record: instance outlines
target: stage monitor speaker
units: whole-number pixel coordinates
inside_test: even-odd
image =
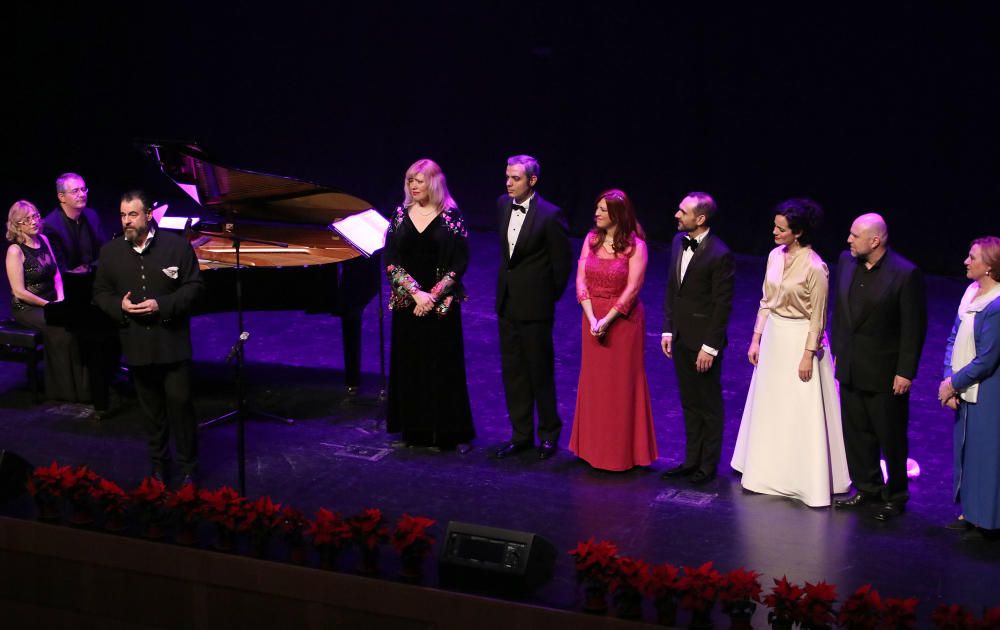
[[[21,495],[26,489],[26,484],[32,471],[32,466],[25,460],[16,454],[0,448],[0,505]]]
[[[551,577],[556,555],[554,546],[541,536],[531,533],[453,521],[448,524],[439,562],[439,573],[441,584],[447,587],[495,594],[516,595],[526,594],[541,585]]]

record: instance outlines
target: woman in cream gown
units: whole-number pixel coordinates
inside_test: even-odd
[[[790,199],[776,207],[773,234],[777,246],[768,257],[762,297],[748,357],[755,367],[731,464],[742,476],[742,487],[753,492],[792,497],[811,507],[830,506],[832,494],[847,492],[850,484],[842,432],[840,408],[825,331],[828,290],[828,267],[809,245],[823,214],[819,205],[809,199]]]

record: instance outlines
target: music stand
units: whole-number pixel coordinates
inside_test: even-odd
[[[226,357],[226,363],[235,358],[236,408],[214,418],[199,423],[199,428],[206,428],[226,421],[235,416],[237,424],[237,456],[239,493],[246,496],[246,465],[245,424],[248,413],[255,416],[288,424],[294,424],[294,419],[284,417],[257,410],[248,410],[245,399],[244,374],[244,347],[251,334],[244,329],[244,311],[242,305],[242,291],[240,253],[241,243],[247,242],[287,248],[287,243],[244,237],[232,233],[203,231],[197,233],[228,240],[233,244],[235,255],[235,285],[237,318],[239,335]]]

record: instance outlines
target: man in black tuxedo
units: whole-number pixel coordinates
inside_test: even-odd
[[[908,260],[888,248],[887,224],[879,214],[870,213],[858,217],[852,224],[848,241],[851,250],[842,254],[838,262],[835,304],[830,331],[832,350],[836,358],[836,377],[839,382],[846,453],[851,480],[858,492],[852,497],[833,502],[836,508],[853,508],[869,503],[879,503],[875,518],[884,521],[903,513],[908,496],[907,476],[909,392],[916,373],[926,333],[927,316],[924,283],[921,272]],[[883,480],[880,464],[880,450],[886,461],[887,480]]]
[[[664,478],[688,476],[693,484],[703,484],[715,478],[721,455],[724,413],[721,383],[721,364],[727,340],[727,326],[731,311],[734,286],[734,261],[732,253],[717,235],[710,233],[709,222],[718,210],[714,200],[706,193],[692,192],[683,199],[675,216],[678,222],[678,233],[672,243],[661,347],[666,357],[674,359],[685,425],[686,445],[684,462],[663,473]]]
[[[497,204],[502,257],[497,286],[496,303],[501,351],[502,372],[508,412],[512,426],[512,439],[497,449],[496,458],[504,458],[534,446],[534,416],[536,408],[538,417],[539,457],[545,460],[555,454],[562,425],[557,409],[554,376],[554,353],[552,335],[555,305],[566,287],[572,267],[572,253],[565,221],[559,208],[543,199],[534,191],[540,171],[538,161],[526,154],[508,158],[506,173],[507,194],[499,196]]]
[[[131,191],[122,196],[120,215],[125,238],[112,240],[102,248],[94,288],[94,301],[119,327],[121,340],[139,401],[150,420],[149,452],[152,462],[152,475],[162,481],[167,477],[170,458],[168,441],[172,433],[183,476],[182,484],[195,481],[197,469],[197,439],[191,387],[191,364],[190,315],[193,304],[204,288],[196,256],[188,240],[179,235],[156,227],[148,198],[140,191]]]
[[[110,329],[102,317],[91,307],[91,297],[95,271],[101,247],[108,241],[108,234],[103,230],[97,213],[87,206],[89,192],[83,177],[70,171],[56,178],[56,191],[59,205],[44,218],[43,230],[50,243],[65,286],[66,303],[63,312],[73,320],[65,323],[79,349],[81,365],[86,366],[90,398],[94,405],[93,419],[100,420],[110,412],[110,388],[112,376],[120,361],[120,348],[115,331]]]

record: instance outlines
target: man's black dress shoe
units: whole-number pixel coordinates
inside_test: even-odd
[[[529,448],[532,446],[531,442],[515,442],[511,441],[499,447],[495,453],[495,457],[498,459],[502,459],[513,455]]]
[[[955,531],[963,531],[968,530],[975,527],[962,517],[960,517],[949,523],[944,526],[947,529]]]
[[[873,497],[860,492],[848,498],[844,499],[838,499],[834,500],[834,508],[839,509],[849,509],[861,507],[863,505],[870,502]]]
[[[553,456],[557,450],[557,446],[555,442],[548,440],[543,440],[539,446],[538,453],[539,459],[545,460]]]
[[[698,468],[694,466],[686,466],[681,464],[668,469],[662,473],[661,478],[666,479],[677,477],[683,477],[692,475]]]
[[[874,517],[877,520],[883,522],[888,521],[902,514],[905,510],[905,504],[894,502],[887,502],[880,506]]]
[[[705,484],[716,478],[716,472],[707,473],[700,469],[691,474],[689,480],[691,484],[698,485]]]

